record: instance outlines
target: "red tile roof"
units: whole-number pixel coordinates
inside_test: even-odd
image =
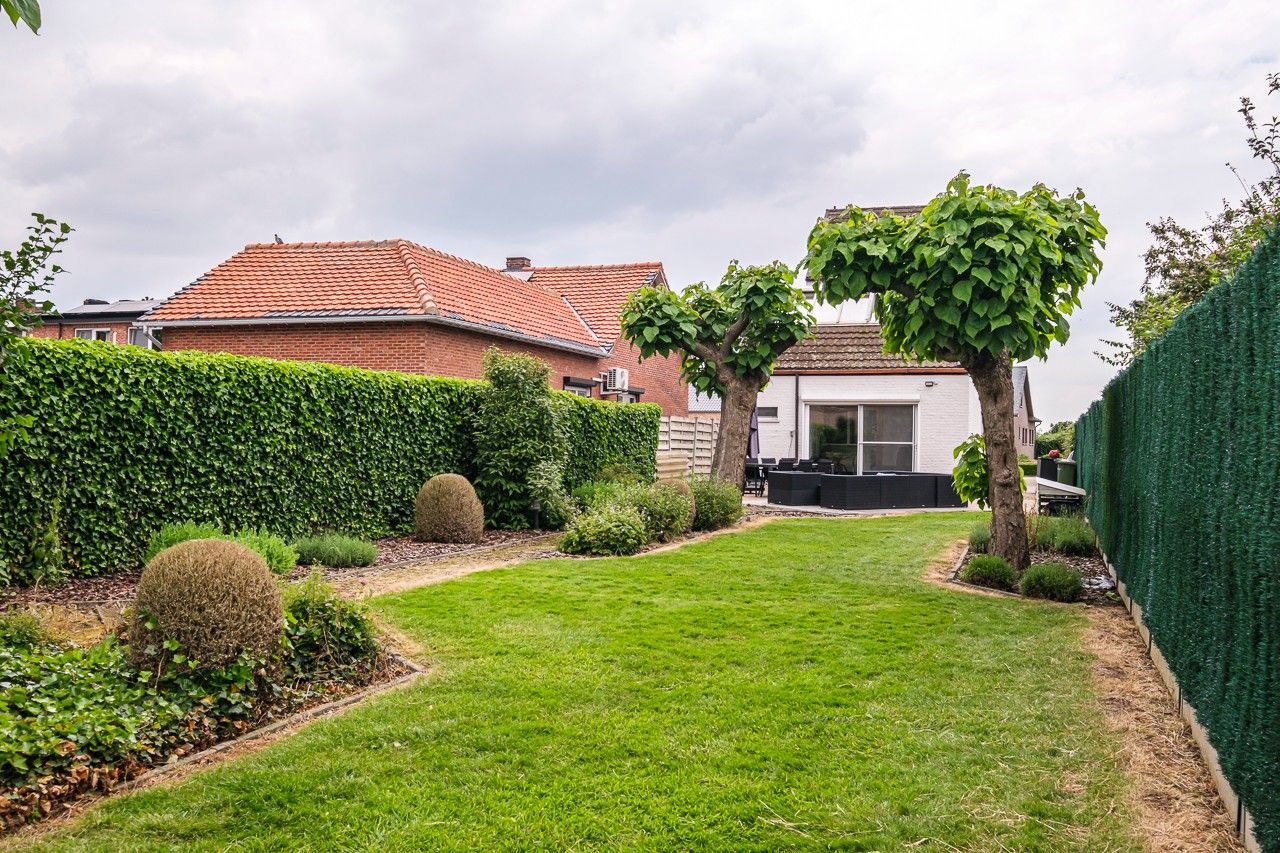
[[[620,311],[630,294],[645,286],[667,286],[661,262],[644,262],[630,264],[577,266],[533,267],[531,281],[564,297],[606,345],[612,344],[620,336]]]
[[[404,240],[326,243],[251,244],[168,299],[144,318],[156,323],[193,321],[339,317],[420,316],[477,326],[557,344],[600,350],[612,341],[599,338],[558,293],[485,266]]]

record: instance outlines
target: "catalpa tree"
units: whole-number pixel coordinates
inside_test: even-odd
[[[920,359],[957,361],[965,368],[975,385],[980,402],[988,470],[988,498],[993,514],[991,550],[1019,569],[1028,565],[1029,555],[1013,429],[1012,362],[1046,355],[1051,344],[1068,340],[1068,314],[1080,305],[1079,292],[1101,272],[1099,250],[1107,232],[1081,190],[1062,197],[1039,183],[1024,194],[992,186],[973,186],[963,171],[918,214],[907,217],[852,208],[843,221],[820,221],[811,232],[806,263],[819,299],[833,304],[877,293],[875,309],[888,350]]]
[[[640,350],[642,357],[678,352],[682,357],[682,375],[697,390],[723,398],[717,444],[712,465],[712,476],[742,486],[751,420],[758,393],[769,381],[779,354],[808,336],[814,320],[803,294],[794,285],[795,271],[777,261],[765,266],[741,266],[734,260],[715,289],[699,281],[678,294],[667,289],[643,288],[631,296],[621,314],[622,333]]]

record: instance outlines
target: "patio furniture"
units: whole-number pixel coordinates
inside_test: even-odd
[[[820,477],[825,476],[814,472],[791,471],[775,469],[769,472],[767,477],[769,498],[770,503],[792,506],[818,505]]]
[[[813,465],[813,469],[819,473],[828,474],[835,473],[835,461],[831,459],[815,459]]]
[[[796,458],[780,458],[777,463],[777,470],[784,471],[791,471],[795,470],[796,464]]]
[[[819,502],[824,508],[851,510],[945,507],[964,507],[963,503],[955,492],[951,476],[929,473],[881,474],[867,475],[821,474],[819,484]]]
[[[806,472],[810,472],[814,471],[814,461],[810,459],[798,459],[796,462],[796,470]]]
[[[763,466],[757,458],[747,458],[744,482],[744,493],[763,497],[766,481]]]

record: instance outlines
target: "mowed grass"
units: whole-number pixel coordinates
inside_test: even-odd
[[[925,566],[973,526],[972,514],[930,514],[886,519],[787,520],[657,555],[628,559],[535,562],[377,600],[379,612],[428,648],[436,672],[427,680],[311,726],[268,749],[173,785],[110,800],[73,825],[43,839],[49,849],[409,850],[580,849],[1105,850],[1138,849],[1127,828],[1126,783],[1090,688],[1089,659],[1079,646],[1086,616],[1078,609],[967,594],[924,582]]]

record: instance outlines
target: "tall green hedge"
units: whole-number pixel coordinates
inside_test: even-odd
[[[1256,834],[1264,849],[1280,851],[1280,236],[1279,232],[1260,245],[1232,281],[1220,285],[1187,312],[1129,368],[1117,377],[1077,423],[1075,447],[1088,515],[1104,549],[1133,598],[1142,605],[1145,620],[1219,754],[1223,771],[1256,819]]]
[[[37,418],[28,438],[0,463],[0,583],[22,578],[31,565],[34,543],[47,531],[57,506],[58,532],[72,575],[87,576],[135,567],[148,537],[166,521],[216,521],[226,528],[265,527],[284,537],[331,529],[372,536],[411,530],[415,492],[428,477],[447,470],[474,477],[476,416],[486,385],[472,381],[194,352],[161,353],[94,342],[18,340],[24,357],[9,362],[0,376],[0,412]],[[621,406],[556,394],[573,439],[571,461],[654,463],[658,415],[656,406]],[[578,465],[565,479],[571,488],[583,475]]]

